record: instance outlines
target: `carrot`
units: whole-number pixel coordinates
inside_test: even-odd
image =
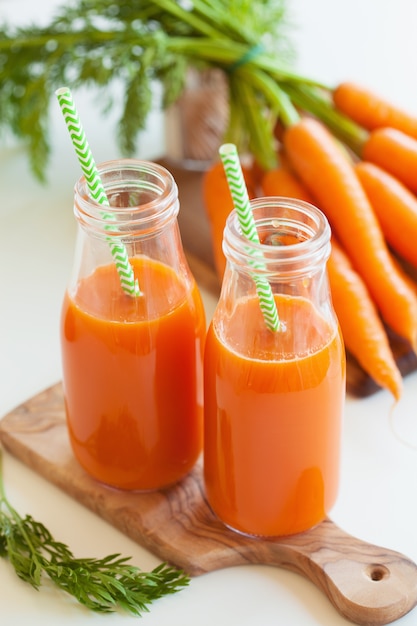
[[[311,195],[291,171],[288,166],[282,163],[277,167],[266,172],[261,180],[261,188],[264,195],[269,196],[281,196],[295,198],[314,204]]]
[[[205,171],[202,181],[202,188],[203,202],[210,226],[211,238],[215,269],[219,279],[221,281],[225,270],[226,260],[222,249],[223,233],[225,226],[227,217],[233,208],[233,203],[223,165],[221,161],[216,161],[209,169]],[[251,178],[251,173],[248,167],[242,166],[242,170],[248,190],[248,194],[250,198],[255,197],[255,185]]]
[[[409,341],[417,351],[417,298],[398,272],[394,265],[381,229],[374,212],[356,174],[352,163],[331,134],[321,122],[312,118],[303,118],[287,129],[284,138],[284,147],[293,167],[298,175],[317,201],[319,206],[327,216],[334,232],[348,254],[356,270],[362,277],[379,311],[386,322],[395,332]]]
[[[353,355],[361,366],[379,386],[389,390],[398,402],[402,392],[402,377],[394,359],[386,332],[377,310],[366,286],[361,277],[354,269],[347,255],[333,236],[331,254],[327,266],[333,304],[340,326],[347,351]]]
[[[405,263],[403,259],[400,260],[399,258],[393,255],[393,262],[397,268],[398,272],[403,276],[403,278],[413,292],[417,295],[417,275],[415,267],[411,267]]]
[[[241,168],[245,171],[245,179],[249,180],[250,186],[255,195],[254,197],[258,196],[257,190],[260,187],[261,181],[265,173],[265,169],[259,164],[259,162],[254,158],[250,166]]]
[[[417,139],[417,117],[398,107],[386,99],[377,94],[370,89],[352,82],[343,82],[334,89],[332,93],[333,101],[337,109],[349,117],[355,122],[364,128],[371,131],[377,128],[388,127],[395,128]]]
[[[417,197],[397,179],[376,165],[369,162],[360,162],[355,165],[356,172],[376,214],[386,239],[391,248],[407,261],[417,268]]]
[[[396,129],[387,127],[375,130],[370,134],[363,147],[361,159],[375,163],[397,178],[414,193],[417,193],[417,140]]]

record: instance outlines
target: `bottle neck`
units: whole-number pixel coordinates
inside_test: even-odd
[[[171,174],[163,167],[155,163],[130,159],[105,162],[97,167],[110,206],[100,204],[91,198],[85,177],[80,178],[75,186],[74,207],[74,214],[81,227],[89,233],[99,236],[131,236],[144,238],[150,236],[163,229],[177,218],[179,207],[177,186]]]
[[[247,274],[264,276],[271,281],[277,280],[281,282],[313,274],[324,267],[330,253],[330,229],[327,219],[320,210],[306,202],[294,199],[277,197],[269,197],[252,200],[251,205],[260,243],[249,242],[242,232],[236,212],[232,211],[228,218],[224,234],[223,249],[230,268]]]

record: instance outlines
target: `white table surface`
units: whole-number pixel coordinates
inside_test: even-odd
[[[60,379],[61,373],[58,326],[61,301],[71,266],[75,228],[72,212],[72,188],[80,172],[59,112],[52,113],[53,151],[47,186],[42,186],[31,177],[23,149],[12,142],[0,144],[0,286],[0,416]],[[344,530],[366,541],[399,551],[417,562],[417,520],[415,485],[417,474],[417,374],[406,378],[404,397],[391,417],[391,396],[383,392],[363,400],[347,398],[343,437],[342,476],[339,499],[330,516]],[[345,79],[354,79],[369,85],[397,102],[417,112],[416,63],[417,55],[416,21],[417,3],[413,0],[293,0],[289,3],[297,29],[293,34],[299,50],[299,70],[332,84]],[[241,566],[194,578],[189,587],[176,595],[159,600],[142,619],[143,626],[270,625],[301,626],[340,626],[351,623],[337,614],[324,595],[309,582],[296,574],[266,566]],[[77,556],[102,556],[116,552],[132,557],[133,563],[146,570],[158,564],[157,559],[6,453],[4,467],[7,495],[22,514],[27,513],[42,521],[60,541],[67,542]],[[0,559],[0,609],[2,625],[127,624],[131,618],[125,615],[98,616],[71,602],[47,583],[39,593],[18,579],[8,563]],[[97,161],[119,157],[114,141],[113,118],[97,119],[93,93],[79,93],[75,96]],[[57,0],[0,0],[0,16],[16,22],[47,19]],[[142,139],[140,156],[150,159],[161,154],[164,146],[161,116],[155,112]],[[417,625],[417,609],[396,622],[404,626]],[[214,303],[206,296],[207,316],[211,315]]]

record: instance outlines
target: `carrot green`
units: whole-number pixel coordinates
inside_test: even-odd
[[[131,559],[114,554],[101,558],[76,558],[66,545],[56,540],[45,526],[28,515],[22,517],[12,505],[6,496],[1,463],[2,455],[0,449],[0,557],[6,558],[14,569],[18,577],[36,589],[40,588],[44,576],[49,577],[56,586],[76,598],[79,603],[96,612],[112,612],[119,608],[137,616],[149,610],[148,605],[164,595],[175,593],[188,584],[189,580],[183,572],[164,564],[159,565],[149,573],[144,572],[127,562]]]
[[[154,106],[154,85],[161,85],[161,106],[164,110],[177,100],[183,91],[188,68],[221,68],[228,80],[231,112],[229,128],[223,140],[235,144],[240,152],[250,151],[265,170],[277,165],[273,129],[279,118],[286,126],[297,118],[296,108],[300,103],[330,124],[350,145],[357,146],[362,138],[362,130],[334,109],[331,99],[331,91],[318,81],[297,74],[292,67],[295,55],[288,33],[292,29],[286,0],[190,0],[184,3],[173,0],[132,0],[128,3],[119,3],[112,0],[76,0],[73,4],[63,3],[49,24],[42,26],[13,27],[0,24],[0,108],[2,112],[0,126],[27,142],[32,169],[39,178],[44,178],[50,150],[50,100],[57,88],[65,84],[73,91],[82,87],[96,89],[100,110],[107,111],[113,104],[120,112],[117,134],[122,154],[128,156],[134,153],[140,130],[144,128],[149,113]]]

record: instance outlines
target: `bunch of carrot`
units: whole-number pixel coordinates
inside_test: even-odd
[[[389,390],[398,401],[402,391],[402,378],[393,355],[386,331],[387,326],[407,341],[413,351],[417,352],[417,283],[414,279],[417,272],[417,119],[376,94],[353,83],[343,83],[331,92],[333,110],[355,123],[364,138],[355,154],[339,140],[325,122],[310,114],[299,113],[281,130],[278,148],[279,166],[266,172],[245,171],[251,195],[268,195],[294,197],[314,203],[326,214],[332,228],[332,250],[328,265],[328,272],[333,302],[347,349],[378,385]],[[225,264],[221,244],[225,220],[233,206],[222,169],[218,163],[205,173],[203,184],[203,197],[210,224],[217,272],[221,280]]]

